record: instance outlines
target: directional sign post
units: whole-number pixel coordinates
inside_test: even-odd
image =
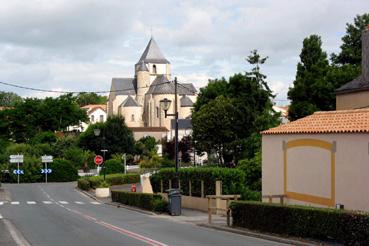
[[[42,163],[45,163],[45,169],[41,169],[41,173],[44,173],[45,175],[45,181],[47,184],[47,174],[52,172],[52,169],[48,169],[47,164],[48,163],[52,163],[53,161],[53,157],[51,156],[45,156],[47,155],[41,157],[42,161]]]
[[[23,155],[19,155],[20,154],[16,155],[10,155],[10,163],[17,163],[17,170],[14,170],[13,173],[17,175],[17,182],[19,185],[19,176],[20,174],[24,174],[23,170],[20,170],[19,167],[20,163],[23,163]]]

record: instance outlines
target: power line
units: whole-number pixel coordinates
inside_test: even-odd
[[[11,83],[8,83],[0,81],[0,85],[1,84],[12,87],[29,90],[41,92],[58,93],[63,94],[67,94],[72,93],[70,94],[89,93],[93,93],[100,94],[105,93],[118,92],[131,91],[137,89],[145,88],[149,88],[151,85],[150,86],[138,87],[127,89],[118,90],[98,91],[70,91],[54,90],[44,89],[31,87],[23,86]],[[196,91],[190,89],[182,84],[178,83],[179,86],[181,86],[189,91],[193,93],[196,93]],[[165,81],[167,82],[163,82],[155,84],[155,86],[170,83],[172,83],[172,81]]]

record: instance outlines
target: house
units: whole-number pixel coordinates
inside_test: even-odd
[[[272,107],[275,112],[280,113],[280,118],[281,124],[285,124],[289,122],[288,117],[288,111],[289,107],[287,106],[279,106],[275,105]]]
[[[104,122],[107,120],[106,105],[100,104],[90,104],[82,107],[82,109],[86,110],[87,115],[90,121],[86,122],[82,122],[78,125],[74,126],[69,126],[67,130],[70,131],[79,132],[83,132],[88,128],[89,124],[92,124],[100,122]]]
[[[301,119],[262,132],[262,195],[286,195],[285,203],[294,204],[329,207],[334,207],[338,204],[342,204],[347,209],[369,211],[369,196],[367,189],[369,182],[369,109],[359,109],[355,110],[346,110],[319,112]]]
[[[362,74],[358,77],[337,89],[336,92],[336,109],[339,110],[348,109],[369,108],[369,25],[366,30],[362,34]]]
[[[168,113],[174,113],[175,86],[171,76],[171,63],[166,59],[153,38],[151,38],[139,60],[134,66],[135,76],[130,78],[112,78],[111,86],[107,108],[108,115],[119,115],[124,117],[126,125],[134,131],[139,132],[135,135],[150,135],[160,128],[160,132],[167,132],[171,127],[171,121],[172,117],[165,118],[164,112],[160,105],[160,100],[166,98],[172,101]],[[197,92],[193,84],[189,83],[178,83],[178,114],[180,119],[191,117],[191,108],[197,97]],[[156,133],[155,137],[158,137]]]

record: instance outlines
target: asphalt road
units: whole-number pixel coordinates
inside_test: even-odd
[[[47,184],[4,184],[3,186],[8,192],[8,201],[0,201],[0,215],[6,220],[10,221],[23,236],[29,244],[37,246],[50,245],[54,246],[63,245],[93,246],[124,245],[130,246],[143,245],[184,245],[212,245],[251,245],[255,246],[264,245],[281,245],[277,243],[201,227],[188,223],[183,223],[161,218],[157,216],[149,215],[122,208],[118,208],[105,204],[101,204],[75,190],[75,183],[51,183]]]

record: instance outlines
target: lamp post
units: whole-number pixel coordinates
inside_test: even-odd
[[[172,101],[166,98],[160,100],[160,107],[164,110],[165,114],[165,118],[167,118],[167,116],[174,116],[175,118],[175,168],[177,183],[176,181],[177,188],[179,188],[178,186],[179,182],[178,167],[178,114],[177,95],[177,78],[175,77],[174,81],[175,89],[174,110],[174,114],[168,114],[167,111],[168,111]]]
[[[109,151],[105,149],[103,149],[99,150],[103,153],[103,161],[102,166],[103,172],[104,182],[105,180],[105,175],[106,177],[105,168],[105,153]],[[97,128],[95,128],[94,131],[94,135],[98,137],[100,135],[101,131],[101,129]],[[105,148],[105,131],[103,134],[103,140],[104,144],[103,144]]]

